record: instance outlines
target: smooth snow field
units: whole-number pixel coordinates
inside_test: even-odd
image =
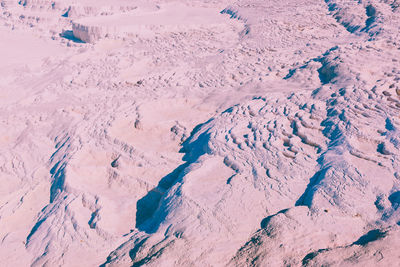
[[[0,0],[0,266],[183,266],[279,266],[400,266],[400,2],[396,0],[137,0]]]

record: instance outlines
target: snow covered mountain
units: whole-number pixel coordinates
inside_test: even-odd
[[[400,266],[400,3],[396,0],[267,0],[128,1],[59,0],[0,0],[0,56],[0,266],[381,266]]]

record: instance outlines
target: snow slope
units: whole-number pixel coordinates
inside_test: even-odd
[[[0,258],[3,266],[143,266],[386,266],[399,263],[400,143],[400,8],[396,0],[346,1],[277,0],[263,1],[112,1],[8,1],[1,1],[0,87]]]

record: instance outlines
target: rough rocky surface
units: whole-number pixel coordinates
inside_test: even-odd
[[[400,225],[400,3],[394,0],[346,1],[334,0],[204,1],[72,1],[2,0],[0,7],[0,56],[0,258],[3,266],[348,266],[390,266],[400,262],[399,241]]]

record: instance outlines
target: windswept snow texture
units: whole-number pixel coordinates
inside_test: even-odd
[[[0,0],[0,255],[0,266],[399,266],[400,261],[400,2],[396,0],[247,0],[141,1]]]

